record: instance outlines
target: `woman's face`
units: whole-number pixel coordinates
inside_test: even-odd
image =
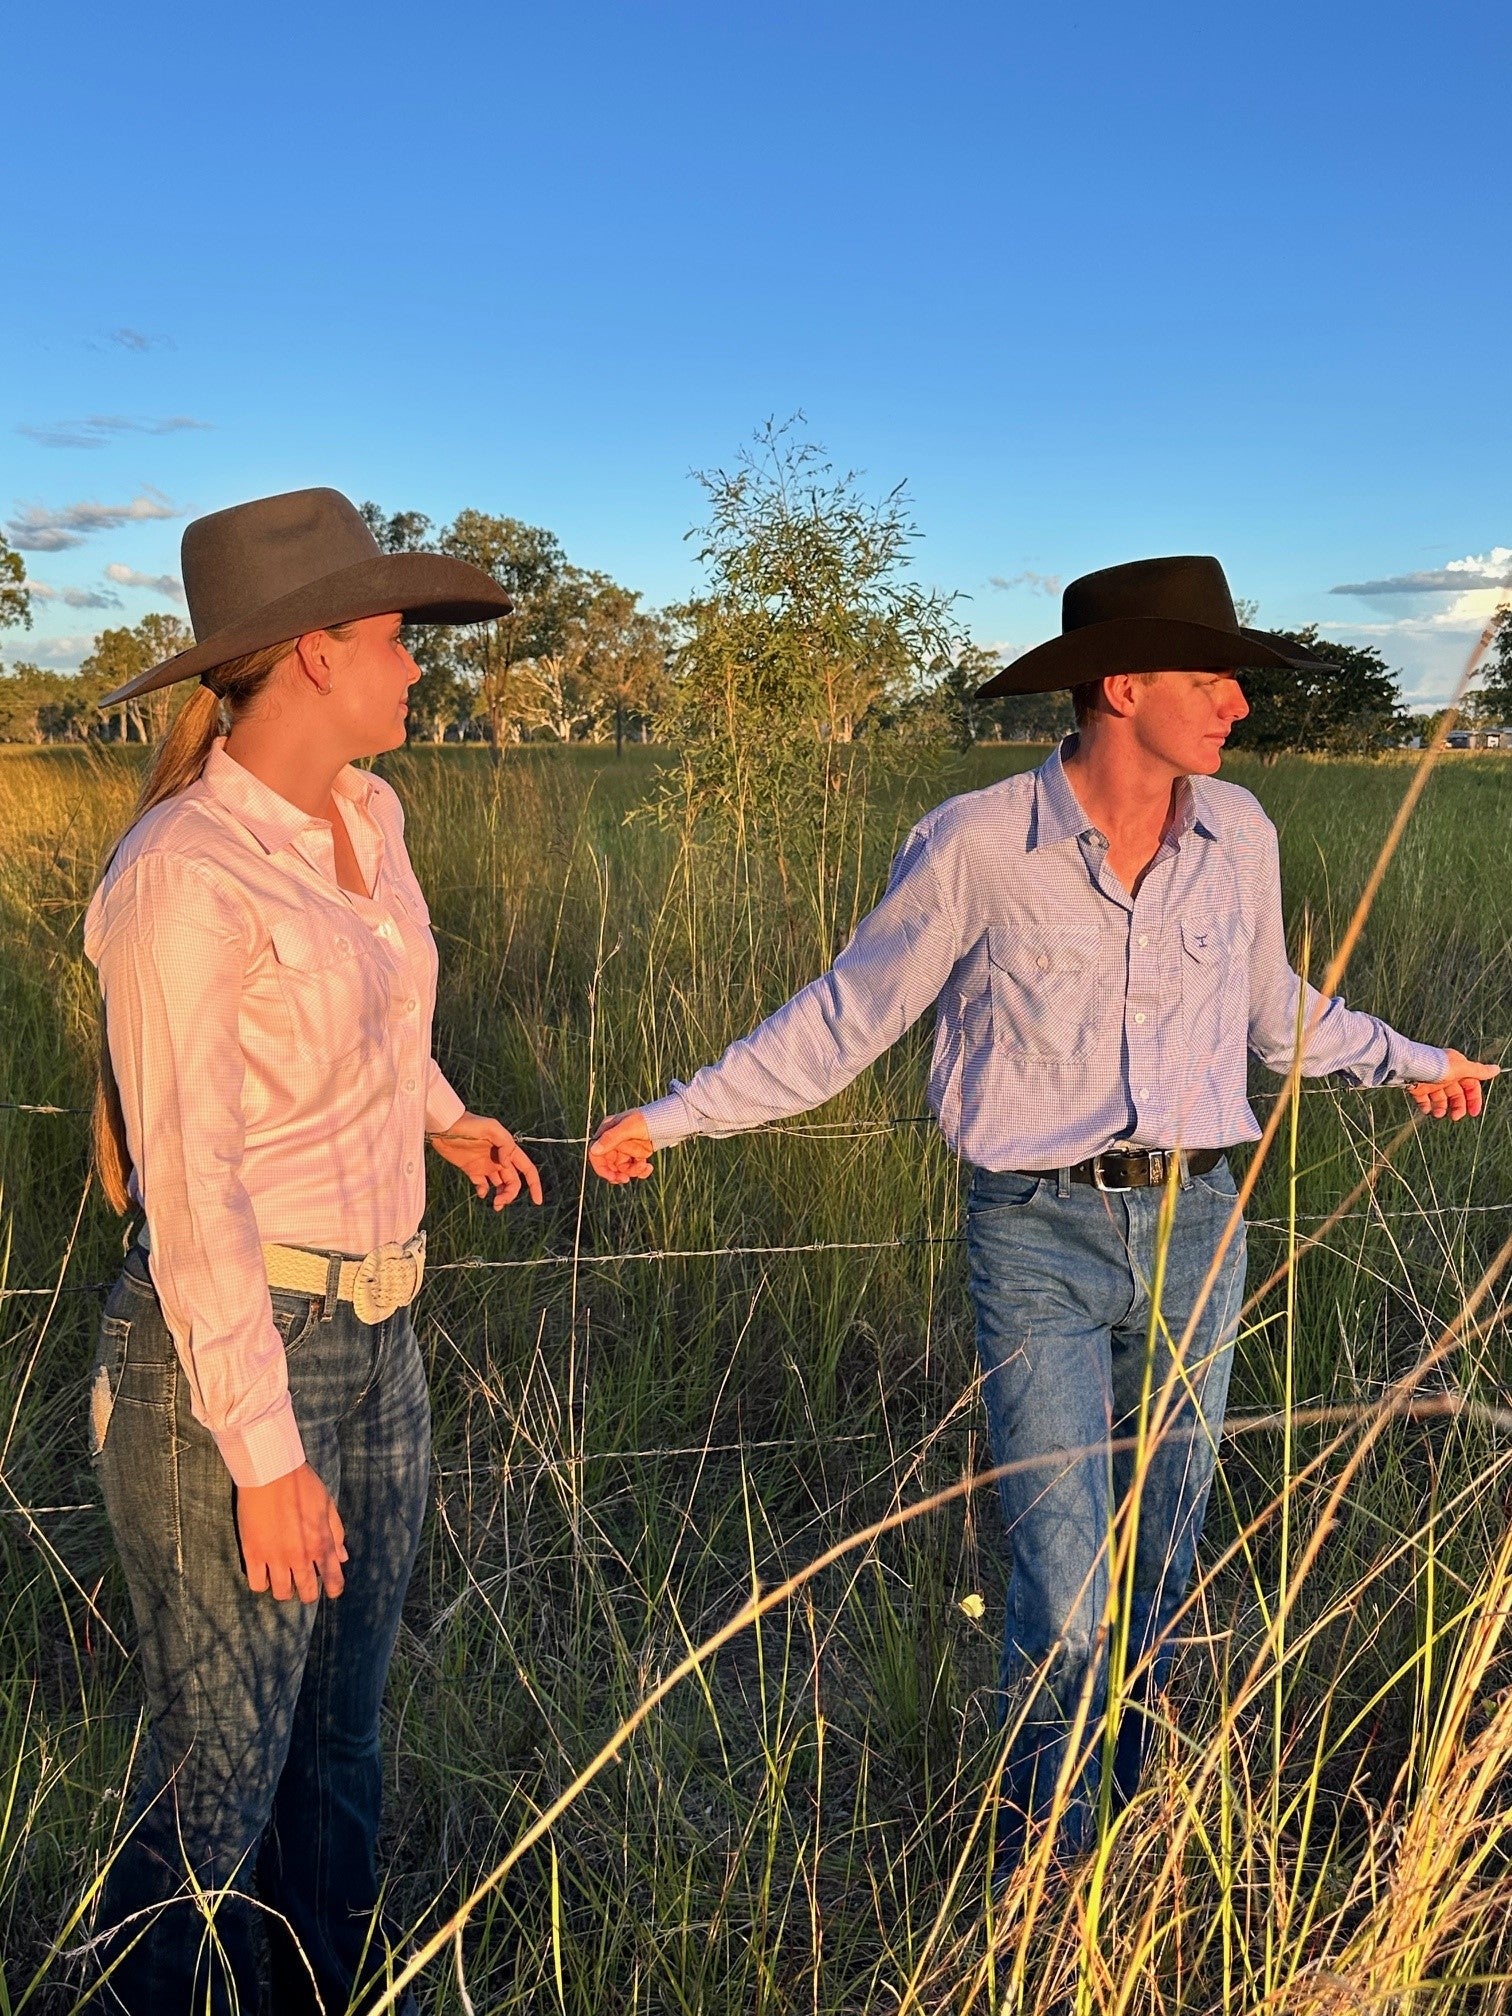
[[[402,616],[395,614],[360,619],[346,627],[346,638],[331,639],[334,649],[330,693],[324,705],[335,707],[342,739],[356,754],[375,755],[403,744],[407,736],[408,692],[420,675],[419,667],[401,641]]]

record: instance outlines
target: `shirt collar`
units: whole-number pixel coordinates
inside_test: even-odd
[[[1034,834],[1030,845],[1036,849],[1087,836],[1096,830],[1077,798],[1064,769],[1064,758],[1074,750],[1075,736],[1067,736],[1036,772]],[[1176,842],[1195,829],[1203,838],[1216,841],[1220,836],[1210,796],[1203,788],[1203,780],[1188,776],[1179,791],[1177,817],[1167,837]]]
[[[206,794],[228,810],[271,855],[311,831],[329,833],[329,822],[307,813],[272,790],[226,752],[224,736],[215,739],[199,779]],[[348,765],[334,778],[333,792],[364,807],[373,791],[368,775]]]

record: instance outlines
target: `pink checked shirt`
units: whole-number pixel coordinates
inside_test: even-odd
[[[449,1127],[465,1108],[430,1055],[437,961],[426,904],[405,851],[401,802],[384,781],[347,767],[333,787],[370,899],[339,888],[331,826],[280,798],[215,743],[199,781],[146,814],[123,843],[85,918],[85,951],[98,970],[133,1171],[131,1190],[148,1220],[150,1270],[187,1379],[195,1416],[212,1434],[237,1484],[266,1484],[304,1461],[260,1248],[268,1241],[359,1254],[416,1232],[425,1204],[424,1133]]]

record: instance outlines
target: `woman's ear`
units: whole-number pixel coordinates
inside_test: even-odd
[[[333,640],[326,631],[316,631],[301,636],[297,641],[294,654],[296,676],[321,697],[329,696],[334,668]]]

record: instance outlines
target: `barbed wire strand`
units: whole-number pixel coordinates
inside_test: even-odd
[[[914,1235],[870,1241],[817,1241],[783,1244],[736,1244],[698,1248],[655,1248],[596,1253],[568,1252],[509,1258],[470,1255],[426,1265],[426,1278],[446,1273],[525,1271],[564,1267],[609,1268],[634,1264],[662,1264],[706,1260],[810,1256],[835,1253],[872,1253],[962,1246],[967,1234]],[[1512,1213],[1512,1200],[1496,1203],[1431,1206],[1300,1216],[1293,1222],[1298,1225],[1441,1219],[1477,1215]],[[113,1282],[0,1289],[0,1300],[64,1294],[108,1294]],[[1291,1227],[1285,1220],[1253,1218],[1245,1220],[1248,1228],[1286,1234]]]

